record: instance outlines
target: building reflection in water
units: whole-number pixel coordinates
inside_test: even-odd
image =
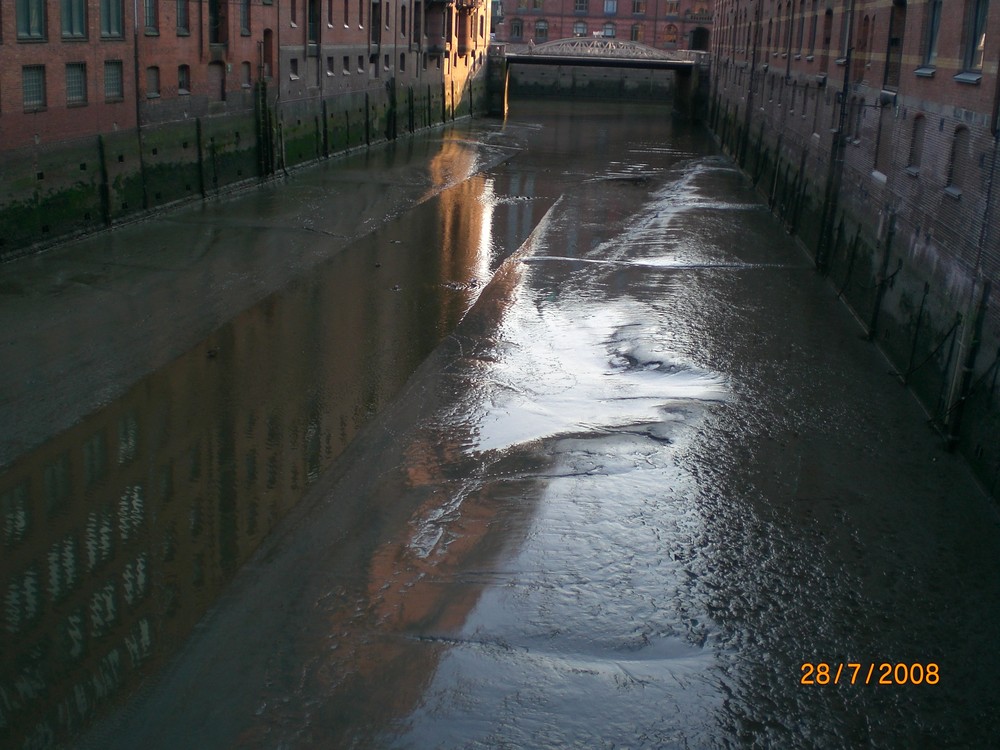
[[[369,419],[396,394],[411,372],[463,316],[501,257],[518,246],[544,206],[495,201],[493,180],[476,174],[363,239],[310,275],[241,313],[193,349],[132,387],[127,394],[6,467],[0,479],[0,608],[0,741],[7,746],[47,746],[74,735],[177,648],[237,569]],[[447,138],[434,163],[435,179],[473,170],[471,148]]]

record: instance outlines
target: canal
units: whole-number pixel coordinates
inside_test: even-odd
[[[653,105],[515,103],[508,121],[477,120],[315,166],[243,195],[178,211],[4,266],[0,275],[0,517],[4,638],[0,647],[0,737],[5,745],[111,748],[344,747],[987,747],[996,739],[1000,536],[997,513],[959,459],[942,451],[924,416],[831,289],[706,134]]]

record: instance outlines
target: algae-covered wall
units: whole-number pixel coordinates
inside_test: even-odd
[[[77,234],[98,230],[181,201],[211,197],[236,185],[267,179],[277,172],[352,149],[389,140],[460,117],[487,111],[487,84],[484,67],[466,79],[397,85],[394,78],[364,90],[284,102],[263,86],[257,89],[252,110],[191,117],[59,143],[20,149],[0,156],[0,260],[6,260]]]

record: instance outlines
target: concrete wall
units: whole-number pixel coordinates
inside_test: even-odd
[[[624,98],[654,101],[664,101],[672,99],[675,87],[674,71],[591,67],[524,65],[510,65],[510,95],[529,97],[566,96],[587,99],[613,99]]]

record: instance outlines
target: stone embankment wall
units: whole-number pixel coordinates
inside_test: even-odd
[[[487,110],[487,84],[484,69],[464,81],[452,80],[400,86],[391,78],[368,89],[283,103],[264,83],[246,91],[238,107],[231,104],[224,113],[174,119],[74,140],[23,148],[3,154],[0,188],[0,262],[76,235],[105,228],[182,201],[207,198],[241,185],[251,185],[289,169],[351,149],[377,143]]]
[[[998,150],[989,115],[975,109],[912,97],[855,80],[843,95],[841,68],[833,67],[830,78],[751,66],[719,57],[714,62],[709,123],[725,152],[731,153],[790,233],[796,235],[891,363],[892,374],[915,392],[948,446],[962,450],[990,493],[1000,495],[1000,252],[1000,212],[995,184]]]
[[[673,99],[675,87],[675,73],[671,71],[595,67],[518,65],[511,65],[510,70],[511,96],[539,98],[553,96],[587,99],[623,99],[649,101],[668,101]]]

